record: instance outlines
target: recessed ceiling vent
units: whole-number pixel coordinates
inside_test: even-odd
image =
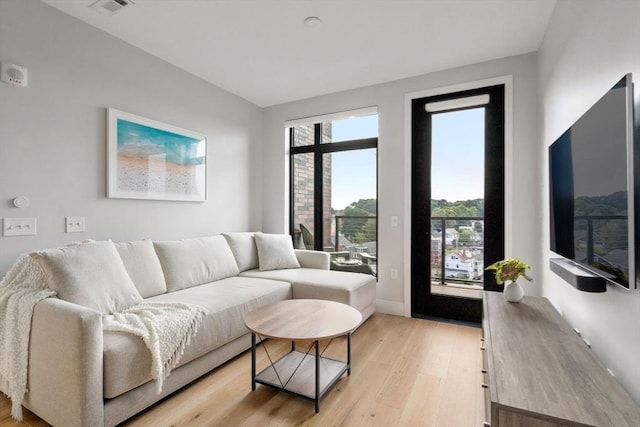
[[[134,5],[135,3],[130,0],[97,0],[88,7],[99,13],[105,15],[111,15],[123,9]]]

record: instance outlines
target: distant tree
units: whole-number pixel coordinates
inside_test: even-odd
[[[437,217],[484,217],[484,199],[478,199],[450,202],[449,201],[442,199],[437,200],[432,198],[431,202],[432,212],[432,216]]]
[[[449,205],[448,204],[448,203],[445,199],[441,199],[435,200],[437,199],[432,199],[431,202],[431,207],[432,211],[437,208],[438,208]]]
[[[373,240],[375,239],[375,219],[371,220],[366,217],[376,216],[377,206],[377,199],[360,199],[356,202],[353,202],[342,211],[338,211],[334,214],[345,217],[339,225],[340,231],[346,238],[355,243],[361,243]],[[369,225],[372,221],[373,226]]]
[[[374,218],[368,219],[357,234],[354,243],[363,243],[370,242],[376,240],[376,236],[377,230],[376,225],[377,221]]]
[[[627,201],[625,192],[620,191],[606,196],[588,197],[580,197],[575,200],[575,214],[580,216],[613,215],[627,215]]]
[[[459,232],[458,240],[460,244],[467,244],[471,242],[471,238],[473,234],[473,231],[468,229],[464,229]]]
[[[606,217],[618,216],[627,217],[627,198],[625,192],[620,191],[605,196],[587,197],[586,196],[580,197],[575,200],[574,212],[576,216],[593,217],[599,216]],[[593,219],[594,236],[603,247],[593,249],[603,255],[615,249],[625,249],[628,243],[627,232],[628,234],[626,218],[618,219],[609,218],[611,219]],[[586,219],[575,223],[580,224],[586,227]]]
[[[477,199],[449,202],[445,199],[431,199],[431,205],[432,209],[431,214],[432,217],[438,217],[451,218],[446,221],[445,228],[453,228],[457,230],[462,226],[466,226],[473,227],[474,231],[479,232],[483,232],[481,222],[472,220],[455,220],[454,218],[466,217],[477,218],[482,218],[484,215],[484,199]],[[432,222],[433,231],[437,232],[441,232],[442,224],[438,221]]]
[[[377,211],[377,199],[361,199],[356,202],[351,203],[345,210],[351,208],[356,208],[361,209],[366,212],[370,214],[375,215]]]

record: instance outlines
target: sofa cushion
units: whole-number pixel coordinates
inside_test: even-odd
[[[49,287],[56,291],[59,298],[77,304],[96,310],[104,314],[109,314],[126,309],[142,301],[142,298],[131,279],[112,241],[93,241],[85,243],[78,244],[32,253],[31,256],[38,261],[45,273]]]
[[[155,251],[151,240],[147,239],[138,241],[115,243],[115,246],[131,279],[142,297],[145,298],[161,294],[167,291],[166,283],[160,262]]]
[[[170,292],[238,275],[239,270],[232,252],[223,236],[212,236],[208,237],[172,241],[154,242],[154,246],[163,270],[168,293]]]
[[[315,269],[311,268],[279,270],[268,271],[252,270],[241,273],[241,276],[284,281],[292,283],[292,297],[298,299],[321,299],[339,302],[349,305],[361,311],[375,302],[377,283],[375,277],[367,274]]]
[[[222,234],[225,238],[234,256],[240,272],[252,269],[258,268],[259,264],[257,249],[253,232],[237,232],[235,233],[224,233]]]
[[[255,239],[259,262],[259,269],[265,271],[279,269],[283,269],[300,268],[300,265],[295,254],[291,237],[289,235],[277,234],[261,234],[255,234]]]
[[[291,284],[284,282],[243,277],[231,277],[226,279],[150,298],[147,301],[175,301],[200,305],[208,311],[203,319],[196,335],[187,346],[178,366],[182,366],[199,357],[247,333],[243,319],[245,313],[263,305],[291,298]],[[131,334],[115,332],[105,332],[103,349],[104,377],[104,393],[106,398],[113,398],[150,380],[151,358],[148,350],[141,339]]]

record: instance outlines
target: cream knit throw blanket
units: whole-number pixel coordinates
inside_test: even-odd
[[[152,356],[151,376],[157,383],[157,393],[161,393],[164,381],[179,361],[186,347],[190,342],[191,338],[196,335],[202,316],[207,312],[202,308],[195,305],[176,302],[143,302],[121,312],[103,316],[103,330],[110,331],[131,333],[142,338]]]
[[[43,299],[57,295],[53,291],[47,288],[45,276],[39,265],[27,255],[19,258],[0,283],[0,388],[12,401],[11,415],[17,420],[22,421],[22,401],[26,391],[29,339],[31,324],[31,314],[36,304]]]
[[[55,296],[55,292],[47,288],[46,278],[39,264],[28,255],[23,255],[0,282],[0,391],[4,392],[12,401],[11,416],[18,421],[22,420],[22,402],[27,389],[28,359],[29,340],[32,316],[35,305],[43,299]],[[196,333],[202,318],[206,311],[198,306],[173,302],[143,302],[122,312],[103,316],[103,330],[131,333],[142,338],[152,357],[151,377],[157,381],[157,390],[160,394],[164,381],[179,361],[185,348]]]

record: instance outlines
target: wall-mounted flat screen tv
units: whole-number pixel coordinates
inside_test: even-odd
[[[634,146],[633,91],[631,73],[624,77],[549,147],[550,195],[550,249],[559,255],[573,261],[581,267],[611,282],[626,288],[636,288],[636,279],[635,196],[636,192],[634,167],[637,152]]]

